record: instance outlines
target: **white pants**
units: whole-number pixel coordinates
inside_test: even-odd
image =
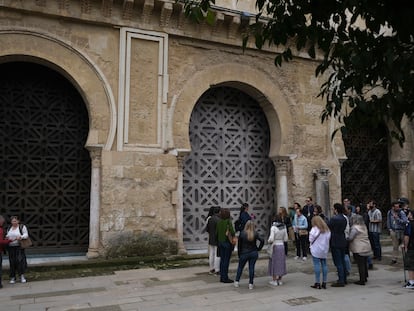
[[[220,257],[217,257],[217,246],[209,245],[208,244],[209,256],[209,264],[210,270],[213,270],[213,268],[215,272],[219,272],[220,270]]]

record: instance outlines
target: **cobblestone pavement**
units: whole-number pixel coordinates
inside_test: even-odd
[[[219,283],[219,277],[207,274],[208,267],[204,266],[165,270],[156,270],[151,268],[123,271],[115,271],[113,275],[105,276],[64,279],[12,284],[5,283],[4,288],[0,290],[0,311],[57,311],[80,310],[103,311],[137,310],[141,311],[174,310],[186,311],[225,310],[234,309],[238,311],[249,310],[352,310],[414,310],[414,290],[403,289],[404,274],[400,263],[391,267],[386,253],[381,263],[374,262],[374,270],[369,271],[369,282],[364,286],[352,284],[358,277],[355,265],[349,277],[347,286],[343,288],[334,288],[329,285],[326,290],[317,290],[310,287],[313,282],[312,263],[310,259],[306,261],[296,261],[290,256],[287,261],[289,273],[284,277],[282,286],[274,287],[268,284],[269,278],[266,273],[268,261],[264,254],[256,266],[255,286],[253,290],[248,289],[247,271],[246,266],[238,289],[231,284]],[[336,279],[335,268],[330,263],[328,281],[333,283]],[[237,263],[232,261],[230,268],[230,276],[234,276]]]

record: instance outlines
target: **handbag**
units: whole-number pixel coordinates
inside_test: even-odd
[[[308,235],[308,231],[305,229],[299,229],[299,236],[304,236]]]
[[[237,243],[237,239],[238,241],[237,237],[232,235],[229,229],[228,231],[227,229],[226,234],[226,235],[231,245],[235,246]]]
[[[20,247],[24,249],[29,247],[33,245],[33,243],[31,239],[30,238],[29,236],[28,238],[20,240]]]
[[[237,243],[237,237],[232,235],[231,230],[230,232],[229,226],[227,226],[226,235],[228,239],[228,240],[232,246],[235,246]]]

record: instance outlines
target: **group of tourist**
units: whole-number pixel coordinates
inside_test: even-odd
[[[283,207],[279,208],[277,214],[273,217],[269,236],[267,240],[269,260],[268,266],[269,282],[272,286],[279,286],[283,284],[282,277],[287,274],[286,261],[288,250],[288,239],[294,239],[296,248],[295,260],[307,261],[309,251],[312,258],[315,280],[311,287],[317,289],[326,289],[327,285],[328,267],[327,261],[329,250],[339,278],[330,286],[335,287],[345,287],[351,266],[350,253],[358,269],[359,279],[354,284],[365,285],[368,280],[368,270],[373,268],[373,260],[382,261],[382,254],[380,240],[382,225],[382,215],[373,199],[365,205],[361,204],[353,206],[349,199],[344,199],[343,204],[339,203],[334,204],[330,220],[324,215],[322,207],[312,202],[312,198],[308,197],[303,207],[297,202],[288,211]],[[240,286],[240,280],[244,267],[248,262],[249,280],[249,289],[254,289],[254,276],[255,264],[265,241],[256,231],[254,221],[248,211],[249,207],[246,203],[241,206],[239,216],[233,228],[229,209],[216,207],[211,209],[207,221],[206,229],[209,234],[209,255],[210,273],[220,275],[220,281],[224,283],[234,283],[235,288]],[[405,197],[394,202],[387,214],[387,225],[393,244],[393,255],[391,264],[395,264],[399,256],[399,248],[401,248],[404,262],[404,269],[408,270],[408,280],[404,287],[414,289],[414,226],[413,213],[408,206],[409,202]],[[235,281],[228,277],[230,258],[236,243],[233,238],[238,235],[237,248],[239,260]]]
[[[0,289],[3,288],[2,281],[2,256],[5,249],[7,249],[7,253],[9,258],[10,271],[9,278],[10,276],[9,284],[15,284],[16,280],[17,273],[20,277],[20,281],[25,284],[27,281],[24,275],[27,267],[27,262],[26,258],[25,249],[20,246],[22,240],[28,239],[28,231],[26,226],[21,224],[18,216],[11,216],[10,219],[11,225],[7,229],[5,235],[4,232],[3,227],[5,223],[5,218],[0,214]]]

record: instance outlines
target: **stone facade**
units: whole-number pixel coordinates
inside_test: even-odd
[[[319,117],[324,104],[317,96],[321,82],[314,77],[315,62],[299,56],[279,69],[273,65],[274,50],[259,51],[252,49],[243,52],[241,48],[241,30],[249,21],[234,10],[252,10],[252,1],[244,8],[237,7],[236,2],[223,2],[230,10],[219,10],[215,26],[193,24],[184,17],[181,5],[173,1],[129,0],[119,1],[99,0],[29,0],[25,1],[1,0],[0,5],[0,62],[19,60],[32,61],[52,68],[72,82],[83,98],[89,112],[90,130],[86,146],[92,153],[91,219],[89,257],[95,257],[104,253],[112,238],[122,233],[156,232],[178,242],[180,250],[184,252],[182,225],[182,159],[190,151],[189,130],[190,116],[195,104],[202,94],[212,86],[219,85],[235,87],[255,98],[265,112],[270,128],[271,143],[269,157],[274,160],[277,175],[276,206],[291,206],[293,201],[302,201],[310,195],[316,198],[320,195],[316,181],[321,175],[329,184],[329,204],[341,200],[340,164],[345,157],[344,146],[339,135],[331,142],[330,135],[336,124],[329,123],[321,124]],[[397,145],[390,147],[391,192],[393,197],[403,195],[414,200],[413,126],[407,123],[407,143],[402,151]]]

